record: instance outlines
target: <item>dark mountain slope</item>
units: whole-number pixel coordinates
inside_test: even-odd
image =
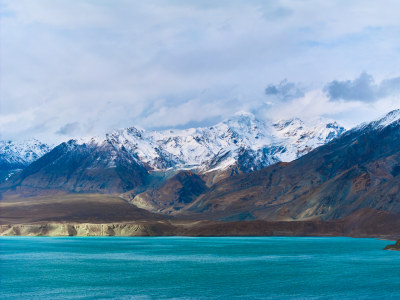
[[[190,171],[181,171],[167,180],[158,188],[149,189],[133,198],[130,202],[139,207],[155,212],[160,212],[168,214],[172,212],[177,211],[189,204],[199,196],[208,190],[205,181],[198,175]]]
[[[249,174],[243,174],[222,180],[184,209],[187,214],[196,214],[206,218],[213,218],[222,219],[234,215],[243,215],[244,211],[259,219],[288,220],[298,219],[302,220],[320,218],[329,220],[344,217],[360,209],[368,207],[400,214],[400,124],[399,119],[400,111],[394,111],[381,120],[359,127],[347,133],[335,140],[290,163],[280,163]]]
[[[120,149],[117,152],[110,143],[105,142],[100,145],[88,143],[79,145],[76,141],[72,140],[67,143],[62,143],[23,170],[20,174],[10,178],[10,180],[2,184],[2,189],[7,189],[12,188],[22,190],[58,189],[67,191],[80,192],[89,192],[93,191],[109,193],[121,192],[135,188],[144,184],[148,173],[145,167],[127,152]]]

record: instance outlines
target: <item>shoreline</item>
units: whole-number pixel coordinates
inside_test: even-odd
[[[228,222],[208,221],[181,221],[177,222],[169,221],[139,221],[135,222],[86,223],[72,222],[50,222],[15,224],[6,224],[0,225],[0,236],[18,236],[33,237],[37,236],[60,237],[106,237],[110,236],[123,237],[180,237],[270,237],[274,236],[289,237],[342,237],[365,238],[374,238],[396,242],[400,238],[399,234],[390,232],[354,232],[345,229],[340,223],[332,222],[295,221],[287,222],[249,221]]]

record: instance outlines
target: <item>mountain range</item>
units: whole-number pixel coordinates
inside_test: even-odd
[[[201,195],[183,209],[188,213],[199,213],[219,219],[228,217],[232,218],[235,212],[239,216],[256,219],[275,220],[303,220],[319,218],[325,220],[333,220],[345,217],[361,209],[370,208],[400,214],[400,111],[393,111],[383,118],[374,122],[362,125],[346,132],[342,136],[298,159],[289,163],[278,163],[250,174],[242,174],[224,179]]]
[[[335,123],[320,119],[307,124],[299,119],[293,119],[276,122],[266,122],[258,120],[251,114],[243,113],[211,127],[176,130],[153,131],[149,132],[132,127],[108,133],[103,137],[94,137],[89,139],[73,140],[60,144],[50,151],[50,146],[42,144],[36,140],[28,141],[25,146],[7,141],[0,145],[1,160],[5,162],[1,166],[1,170],[12,172],[16,169],[24,169],[17,182],[24,185],[46,188],[59,188],[71,191],[99,191],[122,192],[143,185],[148,181],[149,173],[173,174],[176,170],[193,170],[198,173],[203,173],[231,169],[237,173],[242,172],[249,173],[280,161],[291,161],[328,142],[344,132],[344,128]]]
[[[5,180],[0,186],[3,207],[0,217],[1,223],[17,223],[18,218],[33,222],[53,220],[62,221],[75,220],[89,222],[130,220],[127,214],[108,212],[114,210],[120,212],[131,210],[136,219],[214,222],[231,222],[236,229],[240,222],[272,222],[268,226],[296,229],[286,222],[305,222],[308,232],[320,232],[318,228],[324,228],[324,232],[368,234],[393,234],[400,231],[400,110],[396,110],[379,119],[346,131],[335,122],[319,120],[310,123],[295,119],[276,122],[260,121],[250,114],[241,114],[211,127],[181,130],[145,131],[133,127],[108,133],[102,138],[97,137],[84,140],[72,140],[60,144]],[[29,209],[41,207],[40,218],[25,218]],[[265,232],[264,223],[254,223],[259,232]],[[97,207],[95,215],[89,211]],[[247,223],[244,228],[255,228]]]

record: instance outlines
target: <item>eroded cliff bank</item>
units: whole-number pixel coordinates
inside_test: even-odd
[[[365,237],[378,237],[390,239],[397,239],[398,237],[395,232],[385,231],[372,233],[367,231],[363,232],[355,228],[348,228],[343,222],[303,221],[279,222],[257,221],[221,222],[213,221],[180,221],[160,220],[155,221],[119,222],[98,224],[92,223],[62,223],[52,222],[29,224],[20,224],[0,225],[0,235],[3,236],[342,236]]]
[[[147,236],[168,235],[172,234],[172,226],[166,223],[154,223],[150,224],[142,223],[121,223],[99,224],[84,223],[80,224],[52,223],[47,223],[43,224],[26,224],[4,225],[0,225],[0,235],[3,236],[78,236]]]

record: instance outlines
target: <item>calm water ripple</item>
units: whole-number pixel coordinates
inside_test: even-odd
[[[208,238],[154,237],[149,238],[101,237],[58,237],[0,237],[0,299],[213,299],[355,299],[400,299],[400,252],[381,251],[390,242],[373,239],[291,237]]]

